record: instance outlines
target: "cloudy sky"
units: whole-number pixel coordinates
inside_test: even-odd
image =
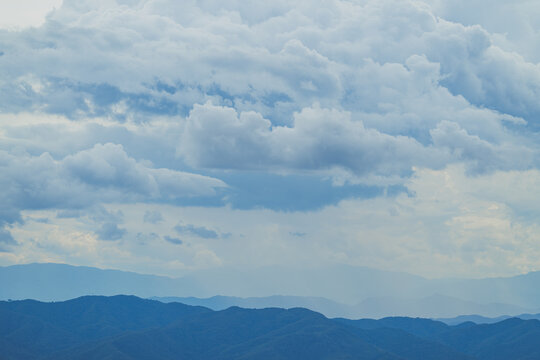
[[[171,0],[23,0],[0,7],[0,265],[36,262],[59,262],[177,276],[197,270],[231,267],[245,269],[267,265],[313,267],[337,263],[408,272],[428,277],[474,277],[512,275],[540,269],[540,6],[538,2],[523,0],[508,1],[452,0],[263,1]]]

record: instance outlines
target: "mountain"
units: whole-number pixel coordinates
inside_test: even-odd
[[[429,284],[429,280],[411,274],[378,270],[365,267],[358,267],[343,265],[327,265],[315,268],[298,268],[274,266],[267,266],[249,270],[229,268],[222,268],[197,271],[186,275],[193,283],[198,284],[208,293],[206,297],[218,294],[227,296],[248,297],[268,297],[276,294],[309,297],[322,297],[346,304],[354,304],[363,299],[370,297],[392,296],[401,297],[419,297],[432,295],[422,293],[423,289]],[[195,293],[188,295],[202,297]]]
[[[459,348],[464,352],[480,359],[500,360],[513,359],[540,359],[540,344],[537,339],[540,339],[540,321],[536,320],[524,320],[516,318],[512,318],[493,324],[485,324],[473,326],[469,326],[465,328],[455,328],[449,331],[435,336],[435,339],[447,345],[455,348]]]
[[[121,353],[128,359],[265,359],[378,359],[399,360],[399,357],[376,347],[364,341],[348,328],[325,318],[321,315],[305,309],[292,309],[288,310],[272,308],[260,310],[251,310],[234,307],[221,311],[199,316],[190,320],[179,322],[165,328],[130,334],[95,344],[82,346],[63,353],[55,354],[54,359],[100,359],[111,352]]]
[[[492,324],[486,324],[478,325],[470,322],[461,324],[457,326],[450,326],[441,322],[425,319],[404,318],[396,317],[377,320],[358,320],[336,319],[340,323],[355,327],[362,330],[372,330],[391,329],[400,330],[419,337],[423,339],[441,344],[466,354],[474,359],[482,360],[533,359],[540,359],[540,344],[538,340],[540,336],[540,320],[526,320],[515,318],[508,319]]]
[[[6,302],[0,302],[0,343],[2,347],[2,359],[219,359],[364,359],[397,360],[401,358],[364,341],[349,328],[326,318],[320,314],[301,308],[288,310],[280,309],[248,310],[235,307],[216,312],[203,308],[174,303],[169,304],[128,296],[100,297],[90,296],[64,302],[44,303],[31,300]]]
[[[349,305],[355,305],[368,298],[421,299],[428,298],[436,295],[465,301],[474,306],[469,314],[476,313],[487,316],[508,315],[516,315],[523,312],[537,312],[540,308],[540,272],[532,272],[527,274],[504,278],[468,279],[428,279],[411,274],[377,270],[368,268],[343,265],[333,265],[304,269],[277,267],[263,267],[249,271],[225,268],[205,270],[187,274],[184,278],[192,284],[197,284],[201,291],[186,296],[208,297],[216,294],[243,297],[265,297],[277,294],[310,297],[322,297]],[[474,305],[487,305],[484,311],[477,312]],[[508,307],[501,313],[492,310],[498,307]],[[467,313],[459,312],[454,315],[462,315]]]
[[[219,311],[176,303],[165,303],[128,296],[101,297],[87,296],[63,302],[46,303],[30,300],[5,302],[0,300],[0,344],[2,351],[0,358],[7,360],[38,359],[123,359],[127,360],[156,359],[230,360],[235,359],[341,359],[416,360],[524,360],[540,358],[540,320],[509,319],[493,324],[478,325],[470,322],[455,326],[450,326],[442,322],[419,318],[393,317],[378,320],[366,319],[359,320],[329,319],[318,313],[303,308],[283,309],[278,308],[248,309],[233,307]]]
[[[487,317],[506,315],[513,316],[524,313],[537,313],[540,306],[540,278],[537,272],[508,278],[472,279],[427,279],[412,275],[375,270],[367,268],[336,265],[312,269],[299,269],[267,267],[246,271],[224,268],[193,272],[179,278],[173,278],[112,270],[104,270],[88,267],[79,267],[62,264],[29,264],[0,267],[0,299],[23,299],[30,298],[45,301],[65,300],[89,294],[102,295],[130,294],[142,297],[183,297],[182,301],[222,309],[230,305],[258,308],[271,306],[284,307],[306,307],[323,313],[327,316],[357,318],[363,317],[412,316],[443,318],[474,314]],[[187,299],[188,296],[206,299],[219,293],[225,297],[206,300]],[[275,294],[294,295],[274,298]]]
[[[184,297],[152,297],[152,299],[164,302],[176,302],[207,307],[214,310],[222,310],[232,306],[259,309],[270,307],[288,308],[303,307],[323,314],[328,317],[361,318],[380,318],[392,316],[405,316],[435,318],[455,316],[461,314],[479,314],[490,316],[505,314],[517,314],[524,313],[528,309],[506,304],[480,304],[437,294],[429,297],[417,299],[404,299],[385,297],[365,299],[356,305],[347,305],[319,297],[277,296],[240,298],[242,297],[216,296],[208,298]]]
[[[465,323],[486,324],[491,324],[495,323],[511,318],[511,316],[505,315],[492,318],[487,317],[478,315],[460,315],[460,316],[448,318],[439,318],[434,320],[443,322],[448,325],[457,325]],[[514,317],[519,317],[518,315]]]
[[[187,296],[208,297],[218,294],[243,297],[264,297],[280,294],[308,297],[323,297],[328,294],[332,294],[332,300],[353,304],[366,297],[381,296],[398,293],[413,296],[417,288],[427,280],[417,276],[376,270],[362,267],[334,266],[315,269],[293,269],[278,267],[264,267],[250,271],[224,268],[196,271],[179,278],[172,278],[113,270],[103,270],[95,268],[61,264],[43,263],[0,267],[0,281],[4,286],[0,290],[0,299],[22,299],[29,298],[47,301],[62,300],[89,294],[109,295],[120,294],[131,294],[143,297],[158,296]]]
[[[438,294],[418,299],[407,299],[390,297],[368,298],[359,303],[350,313],[356,314],[356,317],[366,317],[379,318],[391,316],[402,316],[417,317],[440,318],[457,316],[461,314],[479,314],[485,316],[498,316],[502,314],[508,314],[512,315],[517,314],[524,313],[531,310],[525,308],[513,305],[496,303],[481,304],[452,297]]]
[[[165,304],[132,296],[119,296],[109,297],[88,296],[62,302],[45,303],[31,300],[0,302],[0,338],[5,343],[1,352],[15,353],[22,349],[32,355],[30,358],[77,345],[84,342],[93,341],[121,334],[127,331],[136,331],[165,326],[174,321],[211,311],[202,307],[195,307],[177,303]]]
[[[437,293],[479,303],[497,303],[514,304],[521,307],[538,310],[539,306],[540,292],[540,272],[537,271],[526,274],[504,278],[500,277],[496,278],[474,279],[447,279],[431,280],[430,289],[437,289],[432,293]]]
[[[33,299],[45,301],[52,301],[65,300],[86,295],[104,295],[131,294],[143,297],[157,296],[162,295],[180,294],[183,290],[197,292],[193,285],[188,285],[185,280],[151,275],[145,275],[115,270],[103,270],[98,268],[49,263],[41,264],[16,265],[5,267],[0,267],[0,299]]]
[[[372,319],[364,319],[354,320],[338,318],[334,321],[357,328],[366,330],[370,330],[386,328],[401,330],[419,337],[426,338],[433,338],[437,335],[453,329],[454,328],[442,322],[421,318],[397,317],[389,317],[378,320]]]
[[[540,320],[540,314],[530,314],[524,313],[519,315],[511,316],[505,315],[492,318],[482,316],[478,315],[461,315],[456,317],[450,318],[440,318],[435,320],[441,321],[449,325],[457,325],[466,322],[472,322],[476,324],[491,324],[499,322],[513,317],[525,320],[531,320],[533,319]]]
[[[328,317],[355,317],[354,307],[336,302],[325,298],[317,297],[283,296],[279,295],[264,297],[250,297],[246,298],[226,296],[215,296],[208,298],[184,297],[152,297],[151,299],[167,303],[176,302],[197,306],[203,306],[215,310],[223,310],[235,306],[250,309],[262,309],[271,307],[288,309],[300,307],[309,309],[313,311],[321,313]]]

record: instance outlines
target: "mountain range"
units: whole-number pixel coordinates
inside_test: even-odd
[[[202,271],[175,278],[112,270],[49,263],[0,267],[0,299],[34,299],[44,301],[57,301],[70,299],[85,295],[106,295],[128,294],[148,298],[152,297],[164,301],[178,301],[189,304],[205,306],[215,310],[221,310],[231,306],[251,308],[278,307],[286,308],[305,307],[332,317],[360,318],[364,317],[379,318],[389,316],[406,316],[436,318],[454,318],[461,315],[477,315],[490,318],[540,312],[540,279],[537,272],[509,278],[434,280],[426,279],[413,275],[360,268],[338,266],[325,269],[290,271],[287,276],[285,269],[278,269],[271,275],[272,268],[264,268],[247,273],[224,269],[221,273],[214,271]],[[295,296],[274,296],[281,293]],[[324,298],[332,293],[332,299]],[[213,296],[220,293],[227,296]]]
[[[428,319],[399,317],[370,320],[329,319],[318,313],[303,308],[283,309],[278,308],[248,309],[233,307],[219,311],[177,303],[166,303],[129,296],[87,296],[63,302],[13,301],[0,301],[0,344],[3,360],[38,359],[216,359],[352,359],[403,360],[498,360],[507,359],[520,360],[540,358],[540,321],[511,318],[494,324],[477,325],[469,322],[454,326]]]
[[[260,309],[268,307],[276,307],[285,308],[304,307],[321,313],[329,317],[362,318],[362,317],[379,318],[391,316],[402,316],[436,318],[445,318],[449,321],[460,314],[477,314],[487,320],[489,316],[499,317],[503,314],[522,314],[535,311],[507,304],[480,304],[451,297],[436,294],[428,297],[417,299],[404,299],[389,297],[368,298],[354,305],[342,304],[322,297],[305,297],[276,295],[265,297],[250,297],[246,298],[226,296],[215,296],[208,298],[184,297],[152,297],[152,299],[164,302],[179,302],[191,305],[202,306],[215,310],[222,310],[232,306],[247,308]]]

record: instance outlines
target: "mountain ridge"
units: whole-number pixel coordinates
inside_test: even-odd
[[[365,268],[357,268],[340,266],[327,269],[309,270],[288,274],[283,270],[279,273],[273,273],[271,268],[260,269],[247,274],[240,274],[235,270],[225,271],[218,277],[212,278],[215,271],[200,272],[179,278],[175,278],[88,267],[77,267],[65,264],[35,264],[0,267],[0,299],[22,299],[29,298],[47,301],[65,300],[88,294],[103,295],[129,294],[147,298],[152,297],[181,297],[185,302],[188,297],[206,299],[217,294],[236,299],[228,304],[250,307],[245,298],[262,302],[266,301],[268,306],[292,307],[297,306],[308,307],[332,317],[381,317],[395,315],[446,318],[473,314],[490,317],[540,312],[540,287],[536,286],[537,272],[518,276],[514,282],[514,278],[492,278],[481,280],[458,280],[454,279],[430,280],[413,275],[387,272]],[[295,296],[283,296],[282,300],[263,300],[276,294],[291,294]],[[517,303],[500,301],[502,299],[515,299]],[[282,305],[285,298],[291,299],[290,304]],[[245,296],[250,288],[253,295]],[[273,275],[280,282],[271,281]],[[325,298],[332,293],[332,299]],[[498,291],[504,287],[505,291]]]
[[[0,301],[0,341],[4,360],[42,359],[124,359],[128,360],[189,358],[195,360],[270,359],[283,360],[305,358],[315,359],[412,360],[527,360],[540,357],[540,347],[537,340],[540,336],[540,321],[511,318],[494,324],[477,325],[472,323],[451,326],[439,321],[421,318],[391,317],[378,320],[368,319],[355,320],[341,319],[329,319],[321,314],[304,308],[283,309],[279,308],[249,309],[234,307],[219,311],[177,303],[167,303],[130,296],[121,295],[112,297],[86,296],[62,302],[41,302],[32,300],[14,301]]]

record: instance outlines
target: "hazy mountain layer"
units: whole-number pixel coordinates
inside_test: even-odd
[[[478,315],[461,315],[456,317],[450,318],[441,318],[435,320],[441,321],[449,325],[457,325],[466,322],[473,322],[477,324],[491,324],[499,322],[513,317],[525,320],[534,320],[532,319],[540,320],[540,314],[524,314],[526,313],[513,316],[504,315],[492,318],[482,316]]]
[[[242,298],[238,297],[216,296],[208,298],[182,297],[155,297],[151,298],[164,302],[176,302],[207,307],[214,310],[222,310],[232,306],[259,309],[270,307],[290,308],[299,307],[304,307],[323,314],[328,317],[343,317],[352,319],[365,317],[374,318],[379,318],[391,316],[407,316],[432,318],[447,317],[455,317],[461,314],[481,314],[487,316],[497,316],[501,314],[517,314],[524,313],[528,309],[506,304],[480,304],[440,295],[433,296],[417,299],[403,299],[387,297],[369,298],[355,305],[349,305],[336,302],[323,298],[315,297],[277,296]]]
[[[510,278],[501,278],[477,280],[430,280],[411,275],[381,271],[365,268],[338,266],[322,269],[302,270],[266,268],[245,272],[224,269],[193,273],[177,279],[112,270],[104,270],[87,267],[77,267],[60,264],[30,264],[5,267],[0,267],[0,299],[22,299],[31,298],[45,301],[64,300],[88,294],[102,295],[131,294],[142,297],[182,297],[181,301],[218,310],[234,305],[253,308],[261,308],[270,306],[285,307],[306,307],[332,317],[346,317],[350,318],[396,316],[417,316],[439,318],[451,318],[461,315],[478,315],[489,317],[527,313],[536,313],[540,307],[540,281],[539,272]],[[228,295],[204,300],[186,297],[209,297],[217,294]],[[275,294],[295,295],[275,298]]]

